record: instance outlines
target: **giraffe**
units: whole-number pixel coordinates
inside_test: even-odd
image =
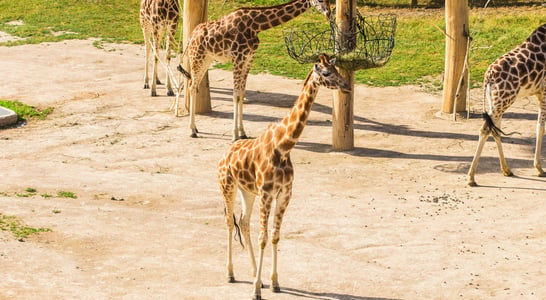
[[[545,177],[546,173],[542,169],[540,161],[542,140],[546,118],[546,23],[539,27],[520,45],[500,57],[489,66],[484,77],[484,112],[485,110],[485,100],[488,99],[489,111],[483,113],[485,121],[480,130],[478,146],[468,173],[468,185],[477,186],[474,177],[483,147],[488,137],[492,135],[497,145],[502,172],[506,176],[513,176],[512,172],[507,165],[503,152],[501,142],[501,134],[505,133],[500,130],[502,115],[517,98],[534,95],[538,98],[539,105],[536,132],[536,146],[534,158],[534,166],[537,170],[540,177]]]
[[[246,82],[255,52],[260,44],[258,36],[260,32],[287,22],[301,14],[312,6],[329,18],[330,14],[329,0],[294,0],[287,3],[275,6],[267,7],[240,8],[217,20],[200,24],[193,30],[186,49],[180,56],[189,58],[189,73],[179,67],[179,70],[190,80],[188,85],[190,91],[189,120],[192,137],[198,137],[198,131],[195,124],[195,100],[198,86],[208,68],[214,60],[233,62],[233,104],[234,108],[233,121],[233,140],[247,138],[243,125],[243,102],[245,95]]]
[[[166,61],[168,66],[171,60],[170,47],[177,29],[179,17],[179,4],[178,0],[141,0],[140,15],[140,24],[143,32],[145,44],[145,70],[144,89],[150,88],[148,75],[149,71],[149,67],[150,55],[152,51],[152,46],[154,48],[153,72],[151,90],[151,96],[157,96],[156,88],[156,84],[161,84],[157,74],[157,67],[159,59],[159,50],[164,34],[166,34]],[[167,96],[171,96],[175,95],[172,89],[170,76],[167,72],[166,81]]]
[[[290,157],[290,152],[297,142],[304,128],[317,93],[320,86],[325,86],[331,89],[339,89],[345,92],[350,92],[350,85],[343,79],[327,56],[321,55],[319,63],[315,64],[307,77],[301,94],[287,116],[278,123],[269,125],[265,131],[255,139],[245,139],[239,140],[232,144],[227,153],[218,163],[218,178],[220,187],[225,203],[225,221],[228,229],[227,266],[228,282],[235,282],[232,261],[232,242],[233,230],[236,225],[238,235],[242,233],[250,259],[254,281],[254,299],[261,299],[261,275],[264,250],[268,237],[267,226],[272,203],[276,201],[274,213],[273,232],[271,239],[272,255],[271,288],[273,292],[280,292],[277,271],[277,248],[280,237],[280,229],[284,213],[288,205],[292,193],[293,169]],[[257,268],[250,236],[250,220],[255,196],[259,196],[260,224],[258,264]],[[237,190],[242,194],[242,212],[238,227],[234,214],[234,204]]]

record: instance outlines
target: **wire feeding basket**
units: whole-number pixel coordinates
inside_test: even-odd
[[[396,26],[396,16],[392,14],[385,14],[363,17],[357,10],[357,15],[354,20],[353,29],[349,34],[343,33],[338,29],[334,19],[329,24],[319,23],[307,23],[297,27],[288,28],[283,30],[283,35],[288,54],[299,63],[317,62],[320,54],[326,54],[332,58],[336,58],[336,65],[349,70],[365,69],[379,67],[385,65],[390,58],[394,45],[394,38]]]

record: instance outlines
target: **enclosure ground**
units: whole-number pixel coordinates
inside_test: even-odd
[[[113,44],[97,50],[89,40],[0,48],[1,99],[17,100],[39,108],[54,107],[54,112],[45,121],[33,121],[24,127],[0,130],[0,213],[17,216],[29,226],[51,228],[51,232],[41,233],[20,241],[7,232],[0,232],[0,299],[249,299],[252,281],[246,250],[236,245],[234,261],[237,283],[227,283],[225,271],[226,232],[223,219],[223,206],[216,180],[216,164],[231,142],[232,113],[231,72],[215,70],[210,71],[213,113],[196,117],[201,139],[189,138],[188,117],[176,117],[168,110],[173,97],[149,97],[149,90],[143,90],[143,47]],[[502,128],[521,133],[504,139],[505,152],[516,177],[502,177],[493,141],[487,142],[476,179],[480,187],[466,187],[466,174],[476,146],[481,119],[451,121],[435,117],[441,105],[441,96],[420,91],[417,87],[374,88],[358,85],[355,91],[355,150],[342,153],[330,152],[332,91],[321,89],[300,142],[292,152],[295,174],[293,197],[283,223],[279,254],[280,295],[264,289],[264,299],[430,299],[545,298],[546,228],[545,217],[546,179],[536,177],[532,163],[537,102],[533,99],[519,99],[506,115]],[[269,124],[283,117],[298,95],[304,82],[262,74],[249,76],[244,117],[247,134],[255,137]],[[480,90],[472,91],[472,112],[481,113]],[[264,284],[269,287],[270,247],[265,255]],[[76,193],[77,199],[56,197],[58,190]],[[20,196],[29,186],[37,190],[36,195]],[[253,237],[257,237],[257,213],[253,217]],[[164,86],[157,93],[165,96]]]

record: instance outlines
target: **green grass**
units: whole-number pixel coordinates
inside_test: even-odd
[[[18,101],[4,100],[0,100],[0,106],[10,109],[15,112],[18,116],[18,121],[26,121],[29,119],[34,119],[43,120],[53,111],[53,107],[49,107],[41,111],[32,106],[27,105]]]
[[[42,232],[48,232],[52,229],[44,228],[35,228],[26,226],[23,221],[15,216],[11,216],[0,213],[0,230],[5,231],[10,231],[14,237],[21,239],[29,237],[28,236]]]
[[[0,0],[0,30],[27,39],[4,45],[15,45],[67,39],[83,39],[94,37],[110,42],[125,42],[141,44],[143,40],[138,20],[139,0],[24,0],[18,1]],[[444,13],[443,9],[393,9],[393,7],[405,7],[411,0],[371,0],[369,1],[358,1],[360,10],[364,15],[385,12],[379,6],[388,6],[387,10],[398,15],[394,50],[388,64],[381,68],[357,71],[355,75],[355,82],[376,86],[393,86],[411,84],[427,85],[440,88],[444,64],[445,37],[439,29],[445,29]],[[473,40],[470,58],[471,78],[474,86],[481,86],[482,76],[487,66],[496,58],[520,43],[537,27],[545,21],[546,8],[538,6],[530,7],[517,7],[509,8],[471,9],[470,27]],[[282,35],[283,28],[309,22],[325,22],[324,17],[312,9],[299,17],[281,26],[260,33],[261,43],[255,57],[251,73],[267,72],[293,78],[303,78],[311,66],[297,64],[287,54]],[[209,19],[216,19],[240,6],[264,6],[281,4],[286,0],[255,0],[251,1],[231,0],[209,0]],[[532,1],[510,1],[498,0],[494,4],[503,5],[509,2],[515,4],[536,3]],[[419,0],[419,7],[434,6],[437,0]],[[20,26],[7,25],[6,21],[22,20],[25,24]],[[68,31],[78,33],[55,36],[52,32]],[[230,69],[230,64],[217,64],[218,68]],[[97,47],[102,42],[96,42]]]
[[[57,197],[62,198],[69,198],[76,199],[77,197],[77,195],[72,192],[66,191],[58,191],[57,193]]]

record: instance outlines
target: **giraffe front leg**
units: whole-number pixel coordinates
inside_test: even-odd
[[[233,127],[233,134],[232,141],[235,141],[241,139],[246,139],[248,138],[246,134],[243,126],[242,117],[243,112],[242,111],[244,95],[245,94],[235,93],[233,101],[234,106]]]
[[[253,300],[260,300],[262,299],[261,294],[262,283],[261,278],[261,273],[263,265],[263,259],[265,246],[267,242],[267,232],[260,232],[259,239],[260,248],[259,249],[257,270],[255,278],[253,282],[253,288],[254,286],[253,293]]]
[[[145,72],[144,85],[144,89],[148,89],[150,88],[149,81],[149,75],[148,77],[149,71],[149,65],[151,48],[151,44],[149,35],[144,31],[145,47]]]
[[[268,233],[267,229],[269,216],[272,202],[273,198],[269,193],[270,192],[264,192],[261,198],[260,207],[260,224],[259,245],[259,249],[257,270],[255,278],[253,284],[254,289],[253,294],[253,300],[262,300],[261,293],[262,283],[261,278],[261,274],[263,267],[263,263],[264,251],[267,243]]]
[[[159,61],[158,52],[159,54],[158,38],[156,38],[154,33],[153,45],[154,49],[152,73],[152,77],[151,96],[153,97],[157,96],[156,87],[157,89],[157,84],[161,84],[157,76],[158,66]]]
[[[283,190],[279,195],[276,202],[275,212],[273,225],[272,240],[271,238],[272,248],[272,258],[271,281],[271,287],[272,292],[277,293],[281,291],[278,279],[277,264],[278,245],[280,238],[280,230],[284,214],[289,203],[291,197],[292,185],[290,184],[283,189]]]
[[[236,58],[233,63],[234,63],[233,79],[234,85],[233,97],[234,107],[234,121],[233,140],[242,139],[247,139],[248,137],[245,132],[243,125],[243,105],[245,94],[246,86],[246,82],[250,68],[253,58],[253,51],[245,56],[241,56]]]
[[[198,131],[196,127],[195,121],[195,117],[196,101],[195,103],[196,96],[196,92],[197,94],[196,88],[193,87],[193,81],[190,81],[189,85],[190,89],[190,93],[189,91],[190,97],[189,96],[190,100],[189,121],[190,123],[191,135],[189,135],[193,138],[197,138],[198,136]]]
[[[167,96],[175,96],[175,93],[174,93],[172,88],[171,77],[169,73],[169,70],[171,58],[171,52],[170,50],[171,42],[174,42],[174,34],[176,31],[176,25],[175,27],[170,29],[172,31],[167,33],[166,48],[166,62],[167,66],[166,77],[166,82]]]

